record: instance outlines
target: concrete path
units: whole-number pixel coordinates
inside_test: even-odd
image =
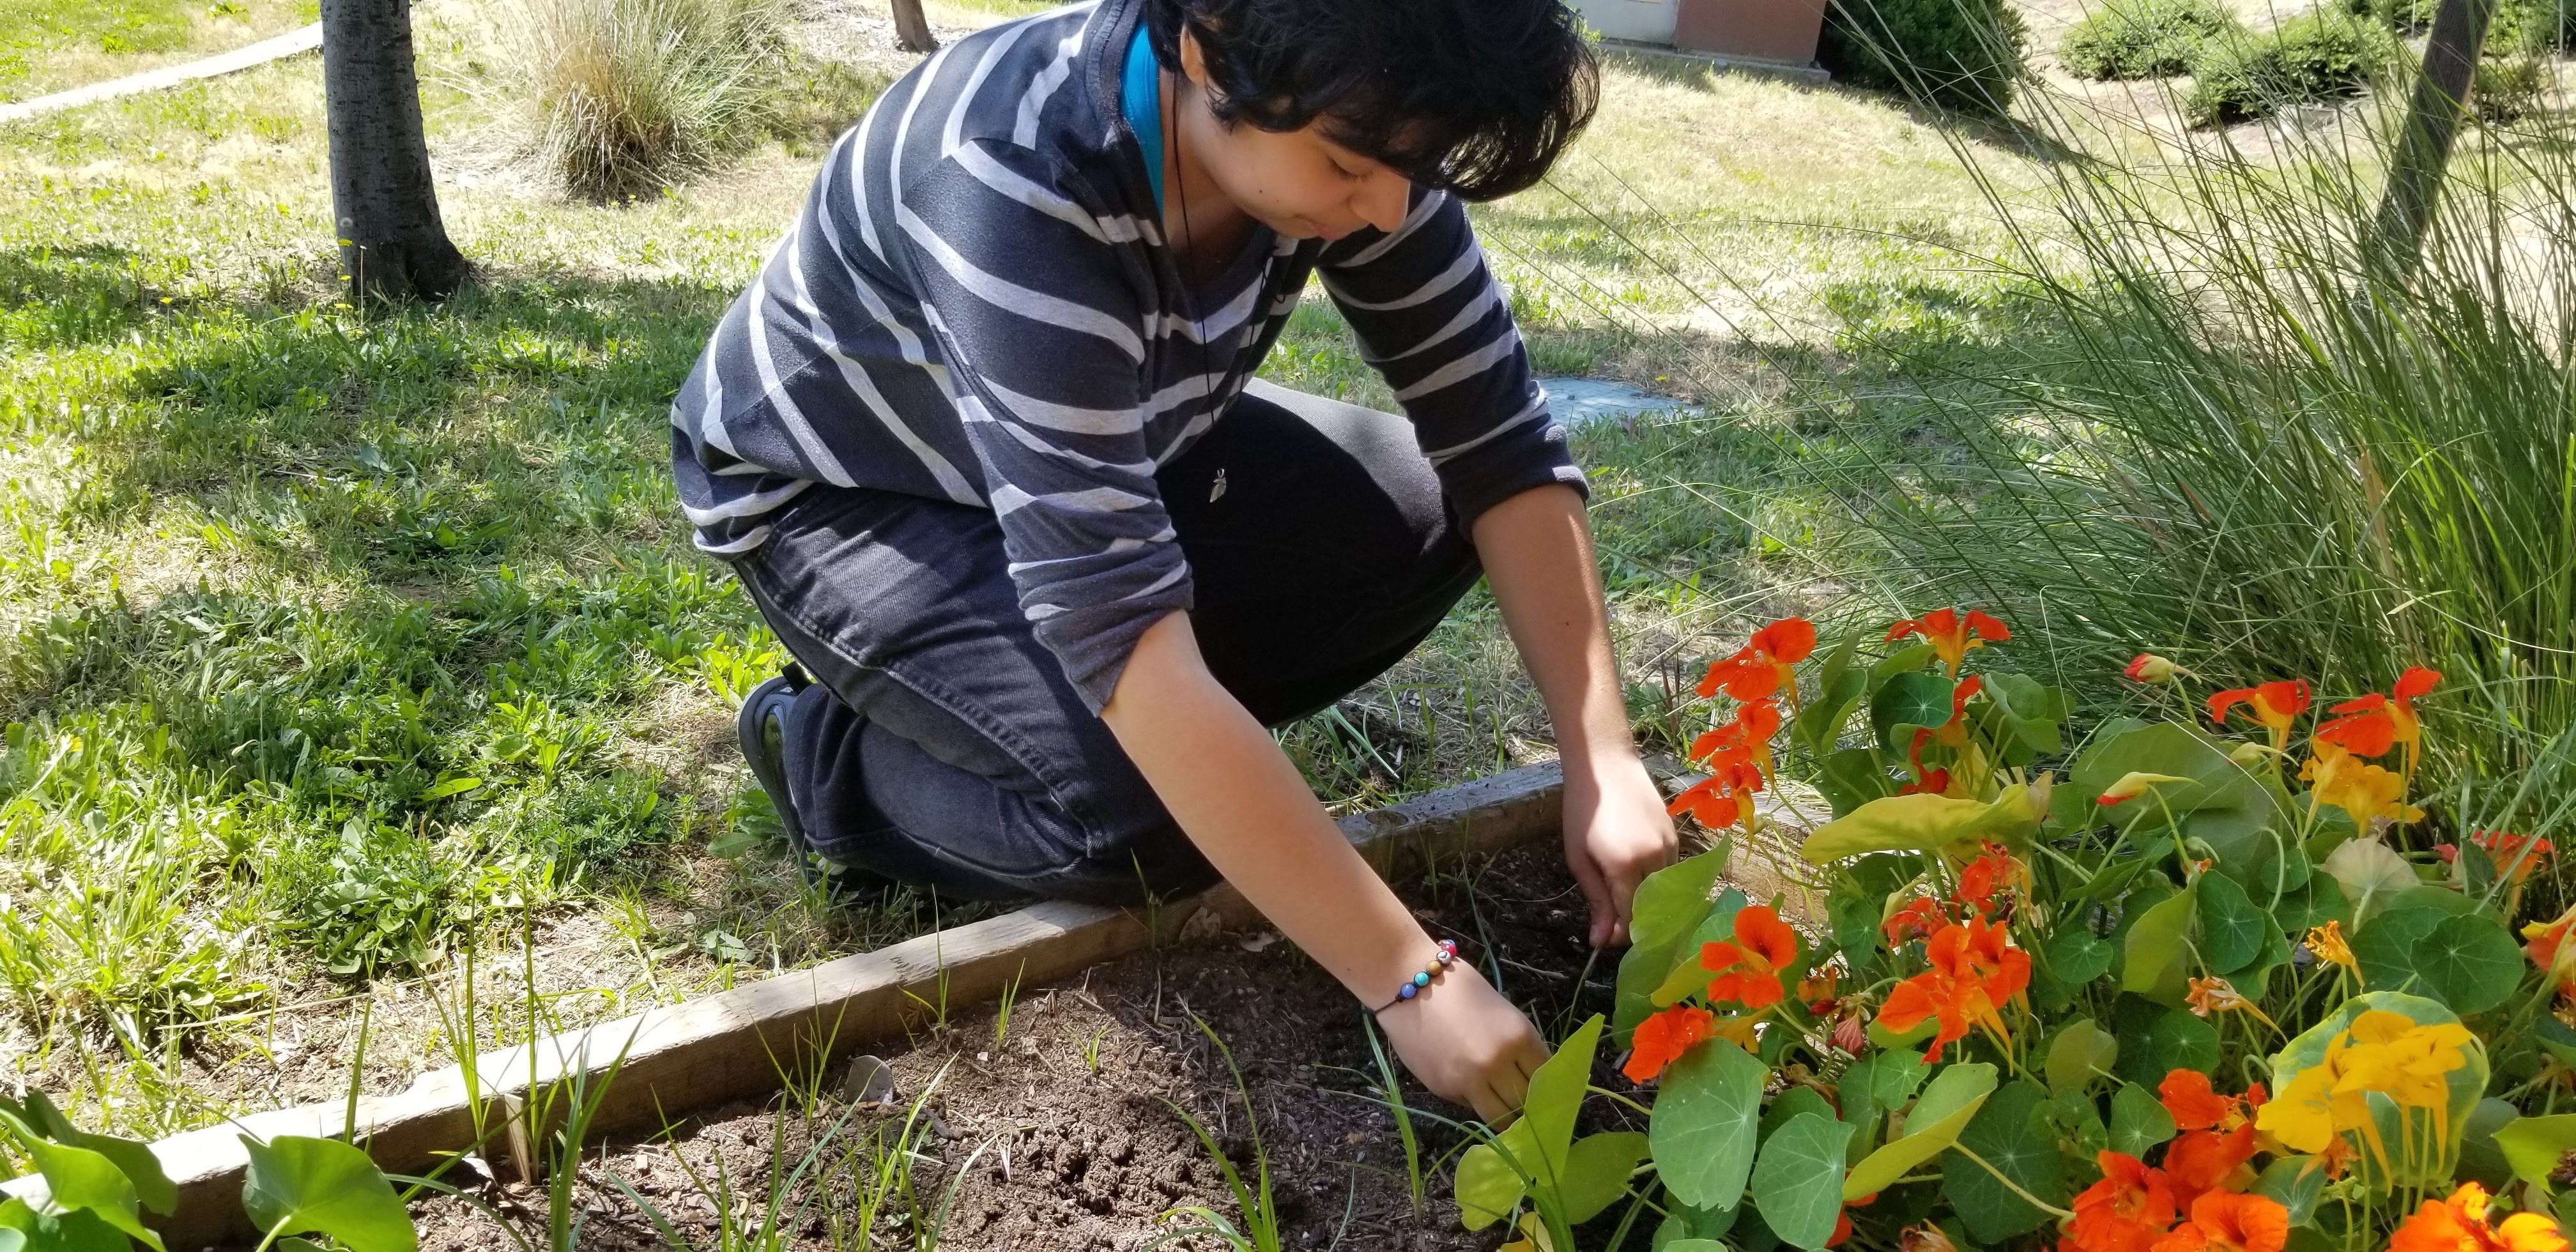
[[[1539,380],[1546,393],[1553,416],[1571,429],[1620,420],[1631,415],[1651,413],[1675,413],[1696,414],[1700,410],[1682,401],[1654,395],[1623,384],[1586,378],[1546,377]]]
[[[319,48],[323,40],[319,22],[216,56],[87,85],[15,103],[0,104],[0,123],[12,122],[64,109],[172,86],[186,81],[223,75]]]

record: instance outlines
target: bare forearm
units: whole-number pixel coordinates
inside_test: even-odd
[[[1423,962],[1431,941],[1397,898],[1339,831],[1270,734],[1208,673],[1185,615],[1174,614],[1157,623],[1140,639],[1102,716],[1187,835],[1218,871],[1291,940],[1368,1004],[1387,998],[1396,982]]]
[[[1636,758],[1608,624],[1594,550],[1581,497],[1569,487],[1549,486],[1522,492],[1486,510],[1473,525],[1473,538],[1507,627],[1545,703],[1569,777],[1597,776],[1606,769],[1635,767]]]

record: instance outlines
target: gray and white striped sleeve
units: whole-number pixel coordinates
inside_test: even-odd
[[[1148,289],[1131,222],[1109,215],[1071,178],[1057,176],[1044,156],[1011,144],[972,140],[907,179],[897,211],[899,234],[954,384],[956,407],[985,476],[1022,609],[1092,710],[1106,705],[1138,637],[1159,618],[1192,604],[1189,571],[1159,493],[1145,439],[1144,339]]]
[[[1543,484],[1563,483],[1588,494],[1584,478],[1567,449],[1564,431],[1550,416],[1504,293],[1489,270],[1463,207],[1453,195],[1416,188],[1405,222],[1394,232],[1363,231],[1327,246],[1319,258],[1318,273],[1359,340],[1362,351],[1394,390],[1462,522],[1469,523],[1497,502]]]

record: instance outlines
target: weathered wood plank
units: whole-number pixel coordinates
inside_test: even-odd
[[[699,1109],[776,1089],[784,1069],[819,1052],[832,1057],[918,1027],[934,1003],[958,1012],[998,996],[1006,985],[1042,985],[1139,950],[1204,915],[1228,921],[1248,921],[1254,913],[1238,893],[1223,885],[1152,913],[1049,902],[687,1002],[478,1057],[484,1102],[527,1093],[579,1073],[602,1079],[617,1068],[594,1125],[601,1130],[646,1128]],[[1509,848],[1561,828],[1562,770],[1550,763],[1518,769],[1340,822],[1344,833],[1385,876],[1404,879],[1436,859]],[[179,1210],[157,1224],[174,1249],[254,1236],[239,1205],[247,1159],[239,1134],[341,1136],[347,1128],[348,1106],[336,1100],[259,1114],[159,1141],[152,1147],[181,1192]],[[360,1098],[356,1111],[357,1140],[389,1171],[417,1171],[474,1141],[473,1098],[459,1066],[425,1073],[404,1093]],[[22,1178],[0,1186],[10,1195],[42,1195],[42,1179]]]

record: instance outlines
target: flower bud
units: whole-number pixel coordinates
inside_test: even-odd
[[[2187,672],[2170,659],[2155,654],[2141,652],[2122,671],[2124,677],[2133,681],[2150,684],[2166,684],[2172,682],[2176,676]]]

